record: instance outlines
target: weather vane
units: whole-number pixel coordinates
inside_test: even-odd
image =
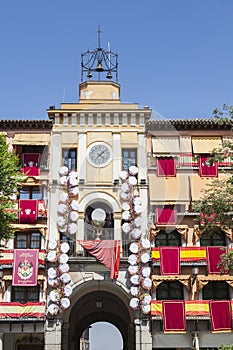
[[[115,81],[118,82],[118,54],[111,51],[110,47],[110,43],[108,42],[108,50],[101,48],[100,37],[100,26],[98,26],[98,48],[91,51],[89,50],[81,54],[81,80],[83,83],[83,77],[85,73],[89,81],[92,77],[95,80],[104,80],[103,75],[105,72],[105,78],[109,80],[113,78],[113,73],[115,76]]]

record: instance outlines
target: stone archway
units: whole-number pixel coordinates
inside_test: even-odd
[[[108,322],[116,326],[122,335],[124,346],[123,350],[135,350],[134,317],[132,311],[129,307],[129,297],[124,289],[117,285],[109,281],[101,280],[92,280],[94,281],[85,282],[75,288],[75,296],[69,314],[65,314],[63,320],[65,333],[63,339],[66,338],[66,344],[62,341],[63,345],[62,349],[79,350],[80,339],[84,330],[90,326],[93,323],[101,321]],[[96,302],[96,298],[101,299],[102,307],[97,307]]]

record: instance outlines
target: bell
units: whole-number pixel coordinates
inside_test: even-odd
[[[111,71],[108,71],[107,75],[106,76],[107,79],[112,79],[112,76]]]
[[[88,78],[92,78],[93,76],[90,70],[88,70],[87,78],[88,76]]]
[[[99,62],[98,63],[98,64],[95,70],[98,72],[101,72],[105,69],[103,69],[101,61]]]

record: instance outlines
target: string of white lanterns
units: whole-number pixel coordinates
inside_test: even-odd
[[[130,280],[131,286],[130,290],[131,294],[130,307],[135,310],[140,309],[143,314],[150,314],[150,309],[151,297],[150,292],[152,285],[152,281],[150,277],[151,273],[151,269],[149,265],[150,255],[150,241],[147,237],[147,233],[142,233],[142,200],[138,193],[137,188],[138,181],[137,180],[138,168],[135,166],[130,166],[128,171],[123,171],[119,174],[122,181],[120,195],[122,206],[122,221],[123,219],[122,230],[124,235],[129,237],[131,241],[129,248],[130,254],[128,258],[128,272],[130,276]]]
[[[48,313],[53,316],[55,316],[60,312],[69,308],[70,304],[69,298],[72,294],[71,277],[69,273],[70,267],[68,263],[69,259],[68,253],[70,249],[68,242],[59,242],[55,240],[51,240],[48,245],[48,250],[47,259],[51,265],[48,269],[48,284],[51,288],[49,295]],[[78,173],[74,171],[69,171],[68,167],[62,166],[59,171],[60,179],[60,184],[62,188],[62,192],[60,193],[58,206],[57,210],[58,214],[57,219],[57,225],[60,232],[68,235],[68,236],[76,234],[78,226],[77,225],[79,204],[77,199],[78,199],[79,190],[78,185]]]

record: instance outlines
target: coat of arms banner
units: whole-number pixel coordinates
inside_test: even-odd
[[[36,286],[37,284],[38,266],[38,258],[39,250],[37,249],[15,249],[14,252],[13,275],[12,285],[15,286]]]

